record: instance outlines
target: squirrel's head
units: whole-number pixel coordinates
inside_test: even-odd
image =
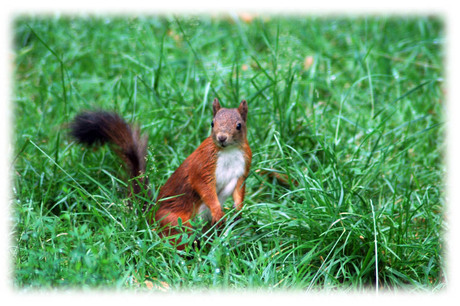
[[[222,108],[217,98],[213,102],[213,119],[211,124],[212,130],[211,135],[214,142],[218,147],[223,148],[241,145],[246,138],[246,122],[248,110],[248,105],[246,100],[242,100],[238,108],[226,109],[228,108]]]

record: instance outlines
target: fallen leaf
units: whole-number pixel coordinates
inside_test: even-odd
[[[304,66],[303,64],[304,70],[309,70],[312,65],[314,61],[314,60],[313,56],[307,56],[304,61]]]
[[[240,19],[245,22],[248,23],[252,22],[253,18],[254,20],[255,15],[250,13],[244,12],[239,14]]]

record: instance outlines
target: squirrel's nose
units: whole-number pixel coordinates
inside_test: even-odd
[[[219,135],[218,138],[219,142],[223,143],[227,140],[227,136],[223,135]]]

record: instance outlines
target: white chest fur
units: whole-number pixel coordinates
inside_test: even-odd
[[[244,174],[245,166],[245,162],[243,152],[238,148],[228,148],[230,149],[223,150],[218,153],[217,165],[216,170],[216,191],[218,195],[221,206],[226,198],[232,194],[235,187],[238,179]]]
[[[216,192],[218,196],[221,207],[227,198],[232,194],[236,186],[238,179],[244,174],[245,168],[245,161],[243,152],[238,148],[228,148],[219,152],[217,161],[215,177],[216,175]],[[204,213],[203,216],[209,220],[211,216],[208,208],[203,202],[199,209],[199,213]]]

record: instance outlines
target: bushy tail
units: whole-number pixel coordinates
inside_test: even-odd
[[[70,135],[80,143],[89,146],[94,144],[98,145],[102,145],[106,143],[111,143],[116,145],[114,149],[126,164],[129,170],[131,179],[131,194],[138,194],[145,190],[144,196],[151,201],[151,193],[148,187],[148,181],[146,177],[138,177],[145,173],[146,167],[147,142],[148,138],[147,135],[140,135],[140,131],[138,127],[133,128],[123,120],[120,116],[115,113],[100,111],[94,111],[90,112],[84,112],[76,116],[70,126]]]

